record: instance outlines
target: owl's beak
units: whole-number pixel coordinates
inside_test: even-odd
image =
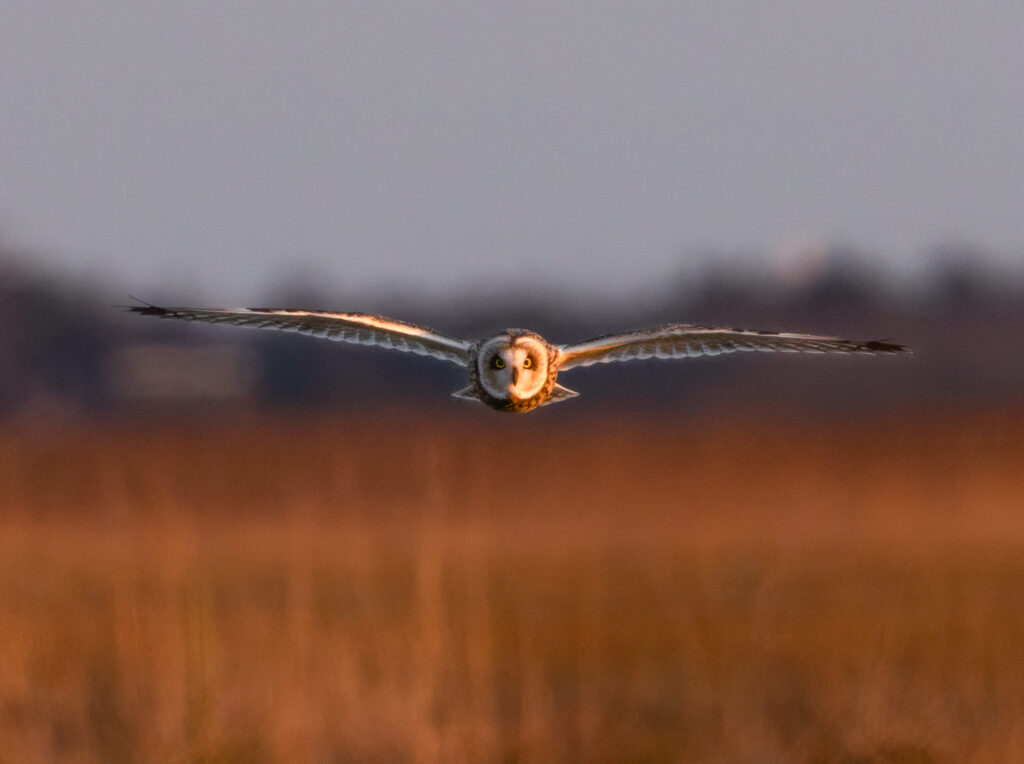
[[[512,382],[514,386],[518,384],[518,380],[520,369],[518,368],[512,368]]]

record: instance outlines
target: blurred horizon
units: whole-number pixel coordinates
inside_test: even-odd
[[[300,269],[276,289],[246,302],[275,307],[374,312],[472,339],[512,326],[531,328],[557,344],[641,326],[680,323],[816,333],[858,339],[890,339],[910,346],[913,358],[843,358],[780,354],[618,364],[575,372],[565,382],[585,395],[557,407],[557,417],[585,417],[613,409],[657,416],[691,414],[705,409],[758,408],[814,415],[883,412],[902,408],[1016,404],[1024,400],[1024,368],[1010,351],[1024,329],[1024,280],[1018,270],[998,267],[973,250],[950,246],[935,250],[926,273],[911,282],[895,282],[855,250],[816,251],[769,269],[718,263],[694,277],[665,278],[641,300],[517,288],[453,292],[445,297],[392,292],[331,295],[325,285]],[[448,398],[463,383],[464,371],[429,359],[274,332],[157,321],[127,314],[115,306],[132,303],[128,292],[115,292],[101,279],[70,279],[22,254],[0,251],[0,310],[6,326],[0,336],[0,417],[15,418],[26,412],[100,415],[167,411],[205,416],[217,408],[267,407],[271,410],[413,407],[436,412],[462,411],[468,404]],[[153,303],[202,307],[235,307],[172,287],[131,292]]]
[[[247,279],[243,290],[237,284],[190,280],[187,270],[173,276],[153,275],[138,280],[102,264],[102,259],[79,263],[56,252],[5,242],[0,231],[0,264],[13,271],[47,276],[59,282],[77,283],[96,293],[108,293],[115,301],[134,294],[163,303],[183,299],[234,307],[266,302],[288,294],[374,306],[393,302],[430,305],[465,298],[511,302],[555,301],[574,310],[594,300],[611,309],[628,309],[631,304],[688,290],[700,290],[708,281],[733,279],[746,285],[761,281],[768,290],[796,288],[843,271],[868,279],[882,291],[914,297],[934,288],[936,279],[955,271],[990,285],[1012,290],[1024,284],[1024,251],[995,250],[978,243],[957,239],[940,241],[919,251],[909,267],[847,242],[795,238],[773,250],[726,251],[709,246],[685,253],[626,285],[613,280],[604,286],[549,277],[542,270],[525,276],[510,275],[473,281],[457,278],[448,283],[422,283],[413,278],[368,284],[325,277],[309,262],[284,262],[263,280]]]

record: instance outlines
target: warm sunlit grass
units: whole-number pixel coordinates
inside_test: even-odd
[[[691,761],[1009,761],[1024,758],[1024,416],[1011,412],[799,424],[739,418],[655,424],[500,417],[483,412],[457,420],[232,421],[208,426],[139,425],[0,434],[0,761]]]

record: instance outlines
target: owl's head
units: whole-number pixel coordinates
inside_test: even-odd
[[[477,355],[477,373],[480,385],[487,394],[498,400],[516,402],[531,399],[545,390],[549,380],[549,347],[539,336],[520,330],[511,330],[482,342]]]

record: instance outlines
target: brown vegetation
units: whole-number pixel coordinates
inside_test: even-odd
[[[207,425],[136,424],[0,434],[0,761],[686,761],[1024,761],[1024,414],[1013,412],[903,415],[882,420],[787,423],[765,418],[644,423],[578,421],[540,414],[518,420],[476,411],[452,422],[393,416],[380,423],[334,417],[327,421],[239,420]]]

